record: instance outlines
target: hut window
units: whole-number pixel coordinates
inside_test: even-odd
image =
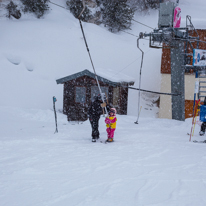
[[[99,90],[98,86],[92,86],[91,89],[91,98],[93,101],[94,96],[98,95],[100,93]],[[105,93],[108,98],[108,87],[101,87],[102,94],[103,93]]]
[[[76,103],[85,103],[86,101],[86,88],[84,87],[76,87],[76,91],[75,100]]]
[[[115,87],[117,88],[113,88],[113,103],[114,107],[117,107],[118,106],[119,94],[119,87]]]

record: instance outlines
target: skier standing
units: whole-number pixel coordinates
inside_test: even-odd
[[[201,125],[201,129],[199,133],[200,136],[203,136],[205,134],[205,129],[206,129],[206,119],[205,119],[205,111],[204,111],[204,118],[203,118],[204,120],[202,120],[203,121]],[[205,108],[205,105],[206,105],[206,96],[204,100],[204,106],[202,105],[202,107],[204,107]],[[205,109],[204,109],[205,110]]]
[[[92,142],[96,142],[96,139],[99,139],[99,129],[98,131],[99,124],[99,120],[102,113],[103,115],[103,108],[108,107],[104,101],[104,104],[101,98],[101,95],[99,95],[94,97],[94,101],[92,102],[88,111],[88,115],[89,119],[92,129]]]
[[[116,128],[116,120],[117,122],[116,114],[116,110],[115,108],[111,108],[109,112],[109,115],[105,120],[106,125],[107,129],[106,129],[108,136],[107,142],[113,142],[114,132]]]

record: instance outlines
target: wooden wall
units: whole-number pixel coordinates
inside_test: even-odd
[[[171,52],[170,48],[167,47],[163,47],[162,52],[161,67],[161,73],[164,74],[171,74]]]
[[[88,76],[84,76],[78,78],[74,80],[69,81],[65,83],[64,84],[64,92],[63,109],[63,113],[67,115],[68,119],[68,121],[83,121],[87,120],[87,114],[89,107],[91,103],[91,87],[93,86],[97,86],[96,80]],[[127,105],[128,93],[128,89],[126,88],[119,87],[120,91],[120,97],[122,97],[118,100],[118,104],[117,113],[120,114],[127,114]],[[76,103],[75,98],[75,92],[76,94],[75,87],[77,86],[81,86],[86,88],[86,99],[85,103]],[[100,81],[100,83],[99,81],[101,87],[108,87],[108,103],[112,103],[113,105],[113,86],[104,83]]]
[[[185,100],[185,120],[187,118],[191,118],[193,114],[193,105],[194,101],[192,100]]]
[[[164,74],[171,74],[171,52],[170,48],[169,48],[164,45],[163,46],[162,52],[161,67],[161,73]],[[201,41],[206,41],[206,30],[199,30],[201,29],[197,30],[199,36]],[[199,47],[199,49],[203,49],[206,50],[206,44],[200,42]],[[188,53],[194,54],[193,53],[191,46],[188,43]],[[196,34],[195,32],[189,31],[189,35],[192,36],[196,36]],[[193,47],[196,48],[197,42],[193,42],[195,43],[192,43]],[[191,60],[190,64],[192,65],[193,58],[191,56]]]

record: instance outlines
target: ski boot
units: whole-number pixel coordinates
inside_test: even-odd
[[[201,136],[203,136],[205,133],[206,132],[200,131],[199,134]]]
[[[105,141],[109,142],[113,142],[113,138],[109,138]]]
[[[92,138],[92,142],[96,142],[96,138]]]

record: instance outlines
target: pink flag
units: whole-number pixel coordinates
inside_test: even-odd
[[[180,28],[181,20],[181,8],[180,7],[176,7],[174,11],[174,25],[173,23],[174,27],[175,28]]]

